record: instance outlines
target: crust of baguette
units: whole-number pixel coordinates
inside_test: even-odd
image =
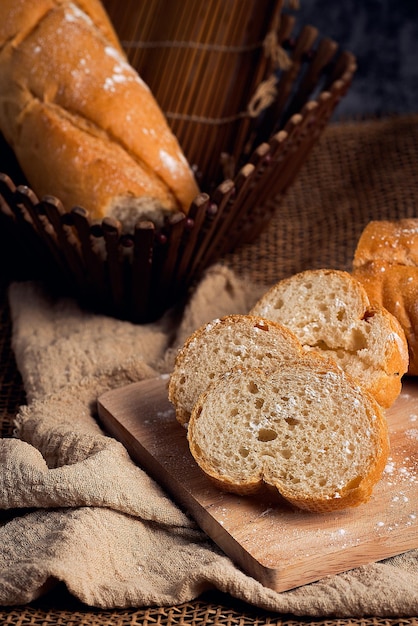
[[[0,11],[0,129],[15,152],[30,185],[38,196],[56,195],[67,209],[83,205],[94,218],[118,217],[117,208],[121,202],[141,198],[150,199],[163,211],[181,210],[186,213],[199,191],[192,172],[179,146],[150,90],[128,63],[104,10],[96,0],[55,1],[3,0]]]
[[[418,310],[417,306],[418,296],[418,219],[409,218],[396,221],[372,221],[365,228],[358,242],[353,261],[353,276],[362,283],[367,292],[371,302],[384,307],[398,320],[406,336],[409,353],[408,375],[418,375]]]
[[[357,267],[371,261],[381,260],[396,265],[418,267],[418,218],[405,218],[398,220],[374,220],[369,222],[364,229],[357,244],[354,257],[354,266]]]

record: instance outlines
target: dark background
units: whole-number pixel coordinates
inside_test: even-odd
[[[332,38],[344,48],[354,53],[357,59],[358,68],[352,85],[348,93],[338,107],[334,117],[339,118],[350,118],[389,115],[395,113],[418,113],[418,0],[299,0],[300,7],[296,14],[298,24],[310,24],[316,27],[322,35]]]

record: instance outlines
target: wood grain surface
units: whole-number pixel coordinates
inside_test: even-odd
[[[382,478],[367,504],[335,513],[319,514],[298,510],[268,491],[257,496],[243,497],[221,492],[204,476],[189,452],[186,431],[175,419],[174,410],[167,397],[168,377],[163,376],[110,391],[100,397],[98,403],[99,417],[105,430],[124,444],[133,459],[164,487],[181,506],[192,515],[209,537],[242,569],[268,587],[283,591],[338,573],[418,547],[418,379],[405,380],[401,395],[387,412],[391,443],[390,457]]]

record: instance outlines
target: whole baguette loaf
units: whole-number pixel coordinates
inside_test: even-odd
[[[409,361],[408,374],[418,376],[418,218],[406,218],[392,221],[372,221],[364,229],[358,242],[353,261],[353,276],[360,281],[366,290],[371,302],[384,307],[397,318],[405,333],[409,351]]]
[[[303,356],[302,346],[291,331],[276,323],[268,321],[258,316],[237,315],[224,316],[202,326],[191,335],[177,355],[169,385],[169,400],[175,405],[177,421],[186,426],[194,406],[199,396],[217,376],[237,366],[246,367],[256,367],[266,369],[276,368],[285,361],[292,361]]]
[[[359,281],[347,272],[323,269],[306,271],[294,275],[277,283],[256,303],[251,312],[282,324],[290,329],[298,338],[307,350],[314,350],[335,360],[338,365],[374,396],[382,407],[390,407],[402,389],[402,377],[408,369],[408,350],[404,331],[396,318],[383,307],[376,304],[372,306],[366,291]]]
[[[380,478],[387,461],[389,448],[387,426],[380,405],[333,362],[328,362],[315,353],[309,353],[291,363],[282,363],[277,369],[269,371],[239,368],[217,377],[200,396],[192,412],[187,433],[191,453],[203,472],[222,489],[242,495],[256,493],[266,484],[278,490],[281,495],[297,507],[313,511],[324,512],[360,505],[370,498],[374,486]]]
[[[134,69],[129,65],[106,13],[98,0],[3,0],[0,4],[0,130],[14,151],[29,184],[38,196],[53,195],[59,198],[67,210],[77,205],[85,207],[93,218],[114,217],[125,223],[134,223],[140,218],[161,221],[164,215],[175,210],[187,211],[198,190],[193,174],[153,95]]]

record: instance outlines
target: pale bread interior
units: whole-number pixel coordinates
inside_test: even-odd
[[[264,482],[277,488],[281,495],[299,507],[319,511],[326,511],[359,505],[369,499],[374,485],[379,479],[386,463],[388,448],[386,423],[379,405],[337,367],[326,366],[321,359],[309,355],[304,359],[282,365],[276,370],[268,373],[258,370],[238,369],[224,374],[208,387],[197,402],[189,423],[188,436],[191,452],[203,471],[227,491],[246,494],[258,491]]]
[[[306,349],[312,349],[333,359],[375,396],[382,406],[389,407],[400,393],[402,376],[408,369],[408,356],[406,340],[402,329],[394,316],[381,307],[371,307],[366,291],[361,284],[346,272],[334,270],[310,270],[295,275],[276,284],[259,300],[250,313],[260,315],[280,323],[291,329]]]
[[[232,315],[214,320],[198,329],[186,342],[177,356],[169,386],[169,399],[175,405],[177,420],[183,424],[187,423],[194,405],[200,395],[213,379],[236,366],[255,367],[265,369],[277,368],[283,361],[290,361],[300,357],[303,352],[301,345],[291,331],[278,324],[263,319],[258,316]]]

